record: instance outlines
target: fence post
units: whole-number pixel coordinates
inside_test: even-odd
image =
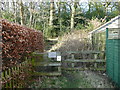
[[[7,69],[5,72],[5,78],[7,78]],[[6,86],[7,89],[8,87],[8,83],[7,81],[5,86]]]
[[[99,54],[95,53],[94,56],[95,62],[94,66],[96,70],[97,67],[97,62],[96,64],[97,55]]]
[[[14,77],[12,80],[12,86],[14,89]],[[12,74],[13,76],[14,69],[12,66]]]
[[[72,60],[76,59],[74,58],[74,54],[70,55],[72,56]],[[72,62],[72,67],[74,67],[74,62]]]
[[[10,81],[9,82],[10,86],[9,84],[10,88],[12,88],[11,79],[12,78],[11,75],[11,69],[9,67],[9,71]]]
[[[2,72],[2,81],[3,81],[3,78],[5,82],[5,72]],[[4,87],[5,87],[5,84],[4,84]],[[2,84],[3,85],[3,84]],[[2,86],[3,87],[3,86]]]

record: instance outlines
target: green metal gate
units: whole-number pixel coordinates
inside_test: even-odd
[[[119,86],[120,86],[120,28],[108,28],[106,31],[106,56],[107,66],[106,64],[107,68],[106,68],[108,76]]]

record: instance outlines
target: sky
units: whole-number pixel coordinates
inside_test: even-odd
[[[56,2],[60,1],[64,2],[68,2],[79,1],[80,5],[83,5],[80,7],[84,8],[84,11],[88,10],[89,6],[88,8],[88,2],[98,2],[107,1],[112,2],[116,2],[120,1],[120,0],[53,0]],[[32,2],[30,1],[39,3],[42,2],[50,2],[50,0],[22,0],[24,4],[26,2]],[[15,1],[15,2],[19,2],[21,0],[0,0],[0,2],[12,2]],[[10,3],[9,4],[9,6],[11,6]]]

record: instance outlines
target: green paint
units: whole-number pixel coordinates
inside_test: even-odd
[[[106,32],[106,56],[107,66],[106,64],[107,68],[107,73],[110,78],[117,84],[120,86],[120,54],[119,56],[120,50],[120,39],[108,39],[108,35],[109,31],[108,33],[109,29],[107,29]]]

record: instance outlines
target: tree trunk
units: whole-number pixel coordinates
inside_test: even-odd
[[[54,8],[54,0],[51,0],[50,3],[50,15],[49,26],[52,27],[53,25],[53,20]]]
[[[2,8],[3,10],[2,6],[2,2],[0,2],[0,18],[2,18]]]
[[[72,9],[71,14],[71,26],[70,27],[72,31],[74,28],[74,22],[75,10],[75,3],[74,1],[72,6],[71,7],[71,11]]]
[[[30,10],[29,8],[30,15],[29,22],[30,20],[29,25],[30,28],[32,25],[32,16],[33,18],[32,9],[32,2],[30,2]]]
[[[20,15],[21,21],[21,25],[24,25],[24,8],[22,0],[20,2]]]
[[[17,13],[16,2],[14,2],[14,0],[13,1],[13,5],[14,15],[14,21],[16,24],[17,20],[16,21],[17,18]]]
[[[58,18],[60,27],[60,31],[62,31],[61,26],[62,26],[61,17],[61,2],[60,4],[61,0],[58,0],[58,4],[57,2],[58,6]]]

